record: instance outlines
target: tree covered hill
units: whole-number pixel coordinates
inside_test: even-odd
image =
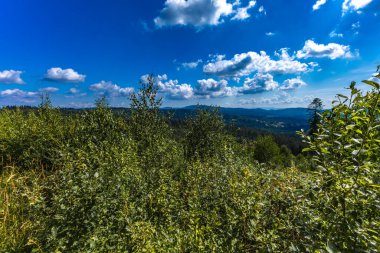
[[[301,129],[308,129],[308,122],[309,114],[307,108],[297,108],[275,109],[259,109],[229,108],[221,107],[219,109],[227,125],[233,124],[240,127],[254,128],[276,133],[293,133]],[[172,109],[174,108],[167,108],[163,109],[174,112],[174,118],[180,119],[186,117],[186,115],[194,115],[197,108],[208,109],[211,107],[207,106],[199,106],[195,105],[190,107]]]

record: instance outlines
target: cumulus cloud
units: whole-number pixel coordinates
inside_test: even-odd
[[[154,19],[154,24],[158,27],[181,25],[189,25],[200,28],[204,26],[215,26],[220,24],[227,20],[246,20],[252,16],[247,12],[256,6],[256,0],[250,0],[246,6],[242,7],[240,1],[236,0],[232,3],[227,0],[166,0],[163,8],[160,12],[159,16]],[[263,6],[262,5],[257,11],[261,14],[267,14]]]
[[[305,58],[303,59],[312,58],[329,58],[333,60],[339,58],[346,58],[344,59],[352,58],[358,55],[357,54],[356,52],[355,54],[350,51],[350,46],[342,45],[334,43],[330,43],[326,45],[322,44],[318,44],[316,43],[312,40],[307,40],[302,50],[299,50],[296,55],[297,55],[297,58]]]
[[[213,97],[220,97],[233,96],[237,94],[237,88],[235,87],[228,87],[228,82],[225,80],[216,81],[216,80],[210,78],[208,79],[197,80],[198,85],[196,89],[195,90],[195,95],[202,97],[208,98]]]
[[[164,75],[160,75],[154,76],[154,82],[158,89],[158,92],[163,95],[170,99],[189,99],[193,98],[194,94],[194,90],[192,86],[189,84],[185,84],[187,83],[180,84],[178,80],[173,80],[169,79],[167,75],[163,74]],[[148,80],[149,75],[144,75],[140,78],[142,82],[147,82]]]
[[[101,82],[94,84],[90,85],[90,90],[96,92],[101,95],[112,97],[126,97],[130,95],[134,90],[133,88],[127,87],[123,88],[115,84],[110,81],[101,81]]]
[[[302,79],[301,81],[301,77],[298,76],[297,78],[288,79],[284,81],[282,86],[278,88],[281,90],[294,90],[303,86],[306,86],[306,84]]]
[[[186,62],[181,64],[181,66],[185,69],[193,69],[197,68],[199,64],[203,62],[201,59],[196,60],[198,61],[190,62]]]
[[[322,5],[326,4],[327,0],[317,0],[317,2],[312,6],[314,7],[312,7],[314,11],[318,10]]]
[[[177,25],[191,25],[196,26],[213,25],[217,25],[221,23],[223,17],[233,14],[233,5],[229,3],[225,0],[166,0],[165,6],[161,11],[158,17],[154,19],[154,23],[159,27]]]
[[[223,77],[238,77],[247,76],[254,72],[278,74],[292,74],[306,72],[310,69],[307,64],[297,61],[287,53],[287,49],[283,49],[279,55],[280,59],[278,60],[273,60],[263,50],[259,53],[253,52],[249,52],[235,55],[232,59],[228,60],[221,58],[213,59],[203,67],[203,72],[208,75]]]
[[[8,90],[1,91],[0,94],[1,97],[5,97],[20,98],[35,98],[39,96],[41,94],[37,92],[24,91],[19,89],[6,89]]]
[[[371,0],[344,0],[343,5],[342,3],[342,8],[343,14],[344,14],[350,11],[358,11],[363,8],[365,7],[373,1]]]
[[[239,90],[240,93],[247,94],[251,94],[258,93],[266,91],[270,91],[275,90],[279,86],[277,82],[275,81],[274,80],[272,75],[270,74],[266,74],[258,73],[252,78],[246,78],[243,85]]]
[[[183,83],[185,84],[180,84],[178,80],[169,80],[166,74],[163,75],[158,75],[156,78],[156,84],[158,87],[160,93],[164,93],[168,98],[175,99],[189,99],[193,97],[194,93],[192,86],[189,84]]]
[[[71,68],[67,69],[57,68],[59,67],[53,67],[55,68],[50,68],[45,75],[44,79],[48,81],[58,82],[69,83],[75,83],[84,82],[86,76],[78,73],[72,69]]]
[[[288,61],[290,61],[294,60],[295,57],[290,55],[288,52],[289,50],[289,48],[281,48],[281,49],[277,51],[274,53],[276,57],[277,56],[280,60]]]
[[[26,91],[19,89],[9,89],[2,91],[0,91],[0,98],[7,98],[12,100],[10,101],[16,101],[26,103],[33,103],[37,101],[43,93],[50,93],[58,91],[60,89],[53,87],[44,87],[46,88],[41,88],[37,91]]]
[[[256,1],[250,1],[246,7],[242,7],[237,9],[237,11],[235,15],[232,19],[233,20],[244,20],[249,18],[250,16],[251,15],[247,12],[256,5]]]
[[[0,83],[5,84],[25,84],[21,77],[22,71],[8,70],[3,70],[5,71],[0,71]]]

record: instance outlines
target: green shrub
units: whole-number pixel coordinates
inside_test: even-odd
[[[310,151],[314,154],[312,158],[317,166],[318,179],[310,192],[314,200],[311,205],[317,210],[321,219],[319,223],[323,241],[327,243],[328,248],[346,252],[363,252],[369,249],[380,249],[380,211],[379,207],[380,191],[380,182],[379,178],[380,168],[380,91],[379,84],[372,81],[362,81],[374,87],[371,91],[363,94],[357,89],[354,81],[349,88],[351,92],[349,97],[341,94],[337,95],[338,100],[334,101],[332,109],[322,113],[318,129],[313,138],[302,133],[310,147],[304,151]]]
[[[165,117],[159,114],[160,100],[156,97],[155,79],[151,79],[139,92],[132,96],[132,108],[130,117],[114,114],[103,98],[96,102],[97,108],[66,116],[46,101],[36,110],[25,111],[0,109],[0,252],[374,252],[379,251],[379,191],[380,137],[379,86],[372,81],[365,81],[375,88],[364,95],[351,84],[351,97],[339,96],[332,109],[323,112],[313,138],[304,133],[308,153],[294,158],[286,146],[279,147],[271,136],[262,136],[253,142],[239,142],[225,134],[223,121],[216,110],[200,110],[194,118],[188,120],[183,130],[186,134],[181,140],[174,139]]]
[[[32,213],[33,206],[42,198],[42,189],[41,184],[43,181],[43,175],[40,171],[36,172],[31,170],[27,171],[20,171],[13,167],[3,167],[0,171],[0,252],[28,252],[34,249],[38,249],[40,245],[38,243],[35,239],[36,231],[37,227],[35,222],[35,218]]]
[[[262,136],[258,137],[255,143],[255,147],[254,158],[261,163],[267,163],[280,154],[280,149],[274,140],[273,136],[267,135],[266,136]]]
[[[186,160],[190,160],[199,159],[203,161],[209,159],[217,157],[222,159],[228,147],[228,145],[232,140],[229,141],[224,129],[225,126],[222,118],[216,107],[209,110],[198,109],[195,116],[186,120],[186,127],[187,131],[185,135],[185,144],[184,142]]]

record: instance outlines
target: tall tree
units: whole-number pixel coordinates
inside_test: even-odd
[[[223,119],[217,108],[211,107],[213,108],[205,109],[198,108],[195,117],[186,119],[186,123],[187,127],[187,131],[185,139],[185,154],[188,160],[196,159],[200,159],[202,161],[207,158],[216,157],[222,157],[224,153],[225,145],[225,138],[226,138]]]
[[[148,77],[140,81],[141,87],[137,93],[133,93],[130,98],[131,102],[130,106],[131,112],[130,124],[132,136],[138,144],[138,150],[139,154],[152,148],[154,149],[158,147],[158,143],[169,133],[169,129],[166,118],[160,113],[160,107],[162,103],[162,99],[158,97],[158,88],[155,77],[153,75],[149,75]]]
[[[314,98],[312,102],[309,104],[308,109],[310,115],[309,122],[309,126],[310,126],[309,130],[309,134],[312,136],[317,132],[319,121],[320,123],[321,117],[320,113],[322,112],[323,108],[323,103],[321,99],[319,98]]]

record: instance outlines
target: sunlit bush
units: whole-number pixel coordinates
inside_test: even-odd
[[[45,100],[38,109],[28,111],[0,109],[0,252],[375,252],[379,250],[379,193],[380,135],[379,88],[377,82],[367,81],[374,88],[363,95],[352,83],[350,97],[339,95],[331,110],[327,110],[319,116],[320,122],[312,136],[302,133],[308,147],[305,154],[295,158],[287,147],[278,145],[271,136],[263,136],[253,141],[238,141],[226,133],[222,117],[215,111],[200,111],[183,126],[183,136],[174,138],[166,117],[159,113],[160,104],[154,79],[149,79],[137,94],[132,95],[131,115],[116,115],[103,98],[96,102],[96,108],[66,115]]]

